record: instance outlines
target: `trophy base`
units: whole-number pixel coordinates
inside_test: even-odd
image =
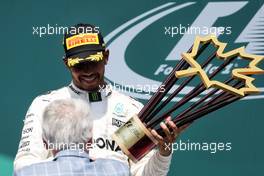
[[[112,137],[117,143],[121,149],[132,161],[136,163],[137,162],[153,149],[158,143],[149,131],[136,115],[131,118],[113,134]]]

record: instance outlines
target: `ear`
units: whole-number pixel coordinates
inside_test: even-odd
[[[49,148],[48,144],[45,139],[42,138],[43,143],[46,149],[48,150]]]
[[[110,50],[106,49],[103,54],[104,56],[105,66],[108,62],[109,55],[109,51]]]
[[[93,143],[93,139],[91,137],[88,141],[89,144],[92,144]]]
[[[67,63],[67,58],[64,57],[63,60],[64,63],[67,68],[69,69],[69,67]]]
[[[88,140],[85,145],[85,149],[88,153],[90,151],[88,150],[93,148],[93,139],[91,138],[89,139]]]

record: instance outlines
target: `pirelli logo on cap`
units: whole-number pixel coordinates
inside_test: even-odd
[[[80,34],[70,37],[66,39],[66,46],[67,50],[71,49],[72,48],[88,44],[99,44],[99,40],[98,35],[97,33],[86,33],[84,34]]]

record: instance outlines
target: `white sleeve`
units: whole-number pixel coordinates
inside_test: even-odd
[[[17,170],[25,166],[27,166],[31,164],[40,162],[48,158],[48,151],[45,147],[42,140],[42,130],[41,126],[42,122],[42,111],[47,103],[42,102],[42,100],[38,100],[38,98],[36,98],[31,105],[28,111],[24,120],[24,126],[22,131],[21,138],[16,156],[14,162],[14,169]]]
[[[153,150],[149,153],[143,158],[138,162],[136,164],[134,163],[130,160],[130,162],[131,172],[133,176],[166,176],[169,170],[170,165],[171,161],[172,155],[167,156],[167,157],[160,155],[158,151],[157,150]]]

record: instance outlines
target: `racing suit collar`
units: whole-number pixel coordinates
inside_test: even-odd
[[[107,82],[107,84],[98,90],[98,92],[100,92],[102,96],[103,97],[107,97],[111,95],[112,91],[111,84],[110,86]],[[71,82],[69,86],[70,89],[75,93],[79,95],[83,94],[86,95],[87,95],[88,92],[89,94],[89,91],[86,91],[79,88],[72,82]]]

